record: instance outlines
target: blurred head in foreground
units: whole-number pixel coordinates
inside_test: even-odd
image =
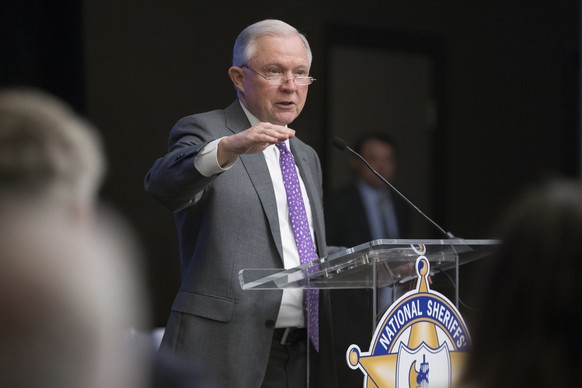
[[[105,158],[98,132],[86,121],[78,115],[67,105],[56,97],[35,89],[7,89],[0,92],[0,210],[8,206],[15,206],[20,203],[29,206],[49,202],[51,208],[58,207],[74,213],[78,217],[84,218],[91,217],[105,170]]]
[[[581,386],[582,382],[579,368],[582,363],[582,337],[580,333],[582,317],[578,310],[582,299],[582,189],[579,182],[560,181],[549,183],[525,194],[506,215],[500,227],[501,246],[498,254],[491,258],[490,271],[484,278],[483,296],[473,333],[474,350],[466,374],[475,387],[526,386]]]
[[[142,294],[141,275],[137,266],[137,247],[131,231],[121,218],[98,207],[98,194],[105,168],[104,155],[97,132],[65,104],[55,97],[36,90],[5,90],[0,93],[0,387],[23,388],[143,388],[144,360],[137,353],[138,349],[131,345],[128,334],[131,328],[142,326],[147,315],[145,299]]]

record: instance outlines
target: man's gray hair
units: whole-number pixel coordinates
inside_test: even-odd
[[[311,65],[312,59],[312,53],[308,42],[305,36],[294,27],[282,21],[273,19],[266,19],[253,24],[245,28],[238,36],[235,42],[233,52],[233,66],[241,66],[248,63],[255,53],[257,39],[263,36],[276,36],[280,37],[297,36],[301,38],[307,51],[309,65]]]

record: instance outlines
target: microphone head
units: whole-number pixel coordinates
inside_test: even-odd
[[[333,145],[339,149],[343,151],[347,149],[348,147],[347,143],[342,139],[338,137],[335,137],[332,142]]]

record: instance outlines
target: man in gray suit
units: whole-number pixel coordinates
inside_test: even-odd
[[[174,213],[178,234],[181,265],[181,286],[173,304],[160,351],[170,351],[190,361],[194,367],[201,369],[212,387],[281,387],[336,386],[331,346],[332,333],[325,328],[329,316],[327,294],[320,292],[319,315],[320,350],[316,351],[307,336],[302,290],[266,291],[242,291],[238,277],[239,271],[246,268],[291,268],[300,264],[279,162],[279,149],[275,144],[284,142],[294,156],[312,238],[319,258],[327,255],[322,204],[322,177],[319,159],[313,149],[295,137],[295,131],[287,126],[299,115],[305,104],[309,85],[315,80],[309,74],[312,57],[308,41],[294,27],[277,20],[265,20],[247,27],[238,37],[234,46],[233,63],[228,72],[237,93],[237,100],[225,109],[189,116],[180,120],[170,132],[169,152],[154,163],[145,180],[146,191]],[[306,373],[309,349],[310,378]]]

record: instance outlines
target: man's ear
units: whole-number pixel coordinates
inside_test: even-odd
[[[243,72],[242,68],[235,66],[233,66],[229,68],[228,73],[236,89],[240,92],[244,92]]]

